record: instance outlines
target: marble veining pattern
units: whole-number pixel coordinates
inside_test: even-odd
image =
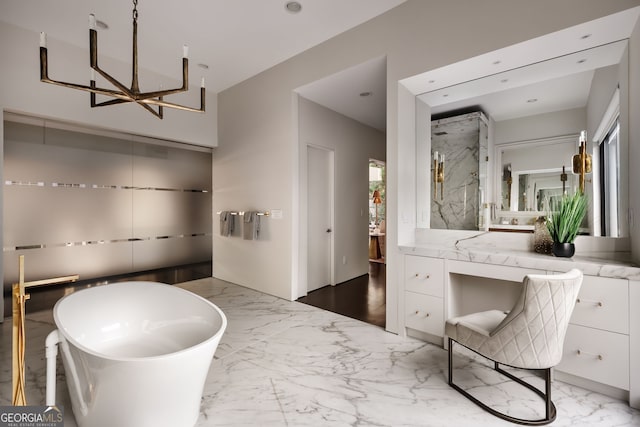
[[[479,119],[480,113],[472,113],[454,117],[432,121],[431,130],[431,150],[445,156],[444,181],[444,198],[441,195],[439,183],[437,193],[431,200],[431,228],[439,229],[478,230],[478,221],[480,193],[480,163],[486,162],[479,162],[481,147],[480,141],[481,127],[485,125]]]
[[[484,412],[448,386],[446,382],[447,354],[442,348],[417,340],[388,333],[380,328],[296,302],[287,301],[214,279],[203,279],[179,285],[214,302],[226,313],[229,322],[206,381],[198,427],[215,426],[506,426],[512,425]],[[624,402],[557,381],[553,385],[553,396],[559,412],[555,426],[640,426],[640,412],[632,409]],[[493,401],[499,408],[508,410],[517,416],[536,416],[542,408],[539,401],[497,375],[484,363],[458,347],[456,351],[454,376],[457,382],[481,398]],[[30,404],[43,404],[45,373],[44,338],[54,328],[51,310],[27,315],[27,399]],[[10,323],[8,318],[0,327],[1,350],[0,369],[0,406],[9,404],[11,390]],[[65,409],[65,427],[75,427],[62,366],[59,362],[58,379],[58,399]]]

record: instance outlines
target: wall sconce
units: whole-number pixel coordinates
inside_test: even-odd
[[[562,172],[560,176],[560,179],[562,183],[562,192],[563,196],[566,195],[566,183],[568,179],[568,176],[565,170],[565,166],[563,164],[562,171]]]
[[[433,171],[434,193],[434,200],[437,200],[437,184],[440,183],[440,199],[443,200],[444,198],[444,165],[445,157],[443,153],[439,155],[437,151],[435,151],[433,157]]]
[[[573,156],[573,173],[579,175],[579,188],[581,193],[584,193],[585,183],[585,174],[592,173],[592,156],[587,153],[586,145],[587,135],[586,129],[580,132],[579,143],[579,153]]]
[[[506,210],[509,210],[511,205],[511,189],[513,181],[512,174],[512,169],[511,164],[506,164],[504,165],[503,166],[503,179],[507,184],[507,206]]]
[[[379,190],[376,189],[373,193],[372,201],[375,204],[376,212],[375,224],[378,225],[378,204],[379,206],[382,202]]]

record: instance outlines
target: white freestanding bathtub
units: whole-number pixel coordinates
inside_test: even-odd
[[[174,286],[150,282],[122,282],[82,290],[64,297],[54,306],[54,319],[58,328],[47,337],[47,405],[55,405],[55,362],[58,343],[62,357],[74,415],[80,427],[127,427],[162,426],[173,427],[192,426],[197,422],[204,384],[215,351],[226,326],[226,317],[220,309],[210,302],[190,292]]]

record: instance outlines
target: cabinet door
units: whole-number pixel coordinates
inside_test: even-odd
[[[571,323],[625,334],[629,334],[629,293],[627,280],[588,276],[584,276],[582,286],[571,319]]]
[[[428,333],[440,337],[444,336],[444,300],[440,298],[412,292],[405,292],[405,326],[409,328]]]
[[[409,291],[437,297],[443,298],[444,294],[444,260],[424,257],[407,255],[405,258],[405,291]]]
[[[576,325],[569,325],[563,348],[564,352],[561,363],[556,367],[557,370],[629,391],[629,336]]]

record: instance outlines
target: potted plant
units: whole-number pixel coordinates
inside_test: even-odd
[[[572,257],[575,252],[574,242],[587,211],[587,200],[585,195],[577,190],[573,196],[569,196],[565,195],[559,202],[555,210],[548,215],[547,224],[548,229],[553,241],[552,252],[555,256],[562,257]]]

